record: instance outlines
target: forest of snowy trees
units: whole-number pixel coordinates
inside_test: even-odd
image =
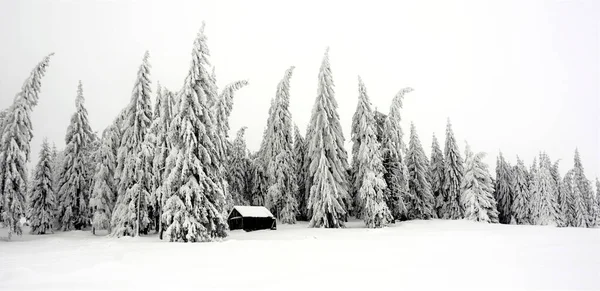
[[[586,178],[579,152],[575,149],[572,169],[563,175],[558,171],[559,162],[542,151],[529,166],[518,156],[514,166],[499,152],[494,176],[483,160],[485,153],[459,148],[449,118],[443,142],[434,136],[430,156],[425,152],[418,136],[417,125],[410,123],[408,145],[401,127],[403,100],[414,88],[402,88],[391,100],[388,114],[376,111],[370,101],[366,84],[358,76],[356,98],[357,104],[351,127],[352,153],[347,153],[335,94],[333,72],[326,49],[317,77],[317,94],[305,134],[294,123],[290,110],[290,88],[293,83],[293,66],[284,71],[272,98],[260,150],[249,152],[244,139],[246,128],[234,129],[236,136],[229,136],[229,120],[236,92],[251,84],[243,79],[218,89],[203,24],[193,44],[189,70],[181,88],[175,92],[153,83],[150,53],[145,52],[139,67],[129,103],[100,134],[91,128],[85,103],[84,83],[80,81],[74,93],[75,105],[61,151],[45,139],[35,167],[29,174],[27,163],[31,160],[30,145],[33,135],[32,113],[37,103],[42,81],[53,54],[48,55],[33,70],[9,107],[0,112],[0,224],[8,229],[9,236],[22,234],[21,217],[27,218],[33,234],[47,234],[56,231],[89,230],[94,233],[101,229],[116,237],[158,233],[160,238],[171,241],[198,242],[218,240],[227,236],[227,216],[234,205],[258,205],[267,207],[281,223],[292,224],[307,220],[309,227],[340,228],[352,217],[360,218],[368,228],[381,228],[391,223],[419,219],[464,219],[489,223],[547,225],[562,227],[595,227],[600,225],[600,181]]]

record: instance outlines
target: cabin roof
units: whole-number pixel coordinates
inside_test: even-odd
[[[262,206],[234,206],[234,209],[238,211],[243,217],[273,217],[273,214],[266,208]]]

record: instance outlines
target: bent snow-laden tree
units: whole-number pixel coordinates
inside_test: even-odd
[[[282,223],[295,223],[298,210],[296,197],[297,193],[297,184],[294,165],[293,146],[291,113],[289,111],[289,92],[290,80],[294,67],[292,66],[285,72],[284,77],[278,85],[274,105],[269,113],[271,114],[264,137],[265,141],[263,155],[266,171],[268,178],[268,190],[265,205],[273,211]]]
[[[44,234],[49,232],[53,232],[55,201],[55,196],[52,183],[53,177],[51,159],[51,153],[48,141],[44,138],[39,156],[39,160],[34,172],[33,187],[30,199],[30,209],[31,213],[29,219],[32,234]]]
[[[381,155],[380,146],[377,140],[375,118],[365,86],[361,78],[359,76],[359,99],[355,118],[356,122],[353,134],[360,141],[360,145],[354,157],[356,166],[355,171],[355,187],[358,187],[357,192],[357,208],[362,211],[361,216],[368,228],[379,228],[387,225],[393,218],[384,199],[384,193],[386,186],[383,176],[385,170]]]
[[[90,202],[90,209],[92,212],[92,231],[94,235],[96,230],[108,229],[110,233],[110,222],[116,199],[116,185],[114,176],[114,172],[116,165],[116,158],[115,143],[118,143],[118,137],[117,128],[113,124],[104,130],[101,140],[101,144],[97,154],[98,162],[95,168],[96,172],[94,176],[94,182]]]
[[[460,187],[463,175],[463,161],[452,130],[450,120],[448,119],[447,123],[445,147],[444,158],[444,176],[443,183],[444,203],[442,209],[442,218],[447,219],[461,219],[463,216],[463,210],[460,204]]]
[[[311,217],[309,227],[318,227],[335,228],[344,227],[351,201],[349,195],[347,154],[344,148],[344,138],[337,110],[337,103],[334,96],[334,88],[329,59],[329,49],[327,49],[321,65],[318,80],[318,90],[306,136],[307,150],[308,177],[307,182],[310,193],[308,204],[308,210]]]
[[[404,135],[403,131],[400,125],[401,119],[401,112],[403,99],[405,94],[414,91],[409,87],[400,90],[393,99],[388,116],[385,118],[382,136],[382,144],[383,162],[385,170],[384,178],[387,186],[385,194],[385,199],[394,219],[406,219],[407,213],[406,201],[409,195],[408,186],[408,177],[406,164],[404,160],[404,155],[406,152],[406,146],[403,141]]]
[[[25,194],[27,190],[27,181],[26,164],[29,160],[30,144],[33,134],[31,119],[32,108],[37,105],[38,97],[41,87],[41,79],[44,75],[52,53],[43,59],[33,70],[22,86],[21,90],[15,97],[12,104],[5,113],[0,126],[0,220],[8,229],[8,237],[11,238],[13,234],[21,235],[22,231],[19,219],[25,214]]]
[[[465,219],[491,223],[498,223],[498,213],[496,205],[496,201],[493,195],[494,189],[491,176],[488,170],[488,165],[481,160],[486,155],[482,152],[474,154],[467,143],[465,154],[465,159],[464,176],[461,183],[461,201],[464,212]]]
[[[88,148],[94,138],[93,133],[89,124],[87,110],[84,106],[84,98],[81,80],[78,86],[76,101],[76,112],[72,115],[65,139],[66,145],[59,183],[58,198],[59,204],[58,215],[60,227],[63,231],[75,229],[80,230],[89,225],[90,218],[88,205],[91,191],[91,177],[88,176],[89,172],[87,168],[89,155]]]
[[[124,131],[122,137],[121,146],[118,153],[117,160],[120,178],[117,190],[117,199],[111,220],[111,236],[138,236],[142,233],[147,233],[150,226],[151,189],[150,172],[151,163],[146,141],[152,121],[151,92],[149,54],[147,50],[137,73],[137,78],[132,91],[132,95],[123,124]]]
[[[429,219],[434,217],[434,198],[431,192],[431,187],[427,175],[428,162],[426,161],[425,154],[417,134],[416,129],[413,123],[411,123],[411,128],[410,139],[406,162],[408,170],[409,184],[409,189],[410,193],[408,201],[408,219]]]
[[[168,168],[168,176],[165,182],[165,202],[162,219],[166,227],[165,233],[170,241],[195,242],[210,241],[221,238],[226,236],[227,223],[223,215],[226,199],[221,182],[223,178],[220,174],[219,154],[215,144],[219,139],[213,115],[209,106],[209,102],[215,95],[213,80],[208,71],[209,66],[208,59],[209,54],[203,24],[194,43],[190,68],[180,95],[179,107],[171,123],[169,137],[173,145],[173,149],[167,160]]]

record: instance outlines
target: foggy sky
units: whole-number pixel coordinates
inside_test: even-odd
[[[192,44],[202,21],[206,21],[206,33],[219,88],[235,80],[248,79],[251,84],[237,93],[230,123],[233,137],[240,126],[248,126],[246,137],[250,150],[258,150],[267,118],[270,101],[285,70],[292,65],[296,66],[291,82],[291,111],[293,119],[304,134],[316,95],[318,70],[326,47],[330,46],[330,59],[346,146],[350,150],[350,124],[358,99],[358,74],[363,78],[373,105],[386,114],[395,92],[409,85],[416,90],[406,95],[403,112],[403,127],[407,144],[410,121],[414,122],[426,152],[430,155],[431,135],[435,133],[443,146],[447,118],[451,119],[454,131],[464,157],[464,140],[468,141],[474,151],[488,152],[486,159],[493,176],[496,157],[499,151],[514,165],[517,154],[529,165],[540,150],[545,150],[553,160],[561,159],[561,176],[572,167],[574,150],[578,146],[589,180],[600,175],[600,44],[600,1],[360,1],[243,1],[0,1],[0,109],[8,106],[35,64],[50,52],[55,52],[44,78],[39,103],[33,112],[32,162],[36,162],[42,139],[46,137],[60,148],[64,147],[64,136],[75,106],[77,81],[81,79],[92,128],[100,133],[129,101],[135,78],[145,50],[150,50],[151,76],[154,99],[157,82],[173,91],[180,89],[189,67]]]

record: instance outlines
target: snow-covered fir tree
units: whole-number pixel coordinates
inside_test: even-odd
[[[110,222],[116,199],[117,187],[114,176],[114,172],[116,165],[116,156],[115,145],[118,141],[118,133],[114,123],[103,131],[100,147],[97,152],[98,162],[95,167],[95,172],[92,192],[89,205],[92,213],[92,231],[95,235],[96,230],[108,229],[110,233]]]
[[[532,220],[535,225],[552,225],[556,226],[560,225],[559,208],[556,198],[556,188],[550,171],[551,165],[549,158],[544,154],[540,154],[539,168],[535,172],[532,193],[533,204],[534,208],[532,210]]]
[[[2,131],[0,138],[0,220],[8,229],[8,237],[11,238],[13,234],[22,235],[20,220],[25,213],[26,208],[25,195],[27,191],[28,178],[25,164],[29,161],[30,145],[33,134],[31,115],[34,106],[36,106],[41,88],[41,79],[44,75],[52,53],[43,59],[33,70],[22,86],[21,90],[15,97],[12,104],[6,112],[1,125]]]
[[[348,214],[348,208],[351,204],[351,198],[349,194],[349,186],[347,172],[348,167],[347,156],[344,146],[344,138],[337,110],[337,104],[334,94],[334,88],[329,59],[329,49],[327,49],[321,65],[319,74],[317,95],[306,135],[307,151],[306,163],[308,164],[308,187],[310,194],[308,204],[308,209],[311,220],[308,226],[315,227],[337,228],[344,227]]]
[[[585,208],[586,210],[585,215],[588,221],[587,225],[590,226],[594,225],[594,213],[595,205],[592,186],[588,179],[586,178],[578,149],[576,148],[574,158],[574,166],[573,171],[575,182],[583,198],[584,202],[586,206]]]
[[[568,226],[568,222],[567,215],[563,210],[563,201],[567,199],[562,180],[559,170],[559,164],[560,160],[556,160],[554,164],[551,165],[550,170],[552,178],[556,188],[555,195],[556,193],[556,199],[558,206],[557,214],[559,219],[558,223],[559,223],[558,227],[564,227]]]
[[[488,170],[488,165],[482,161],[485,154],[480,152],[475,154],[471,151],[470,146],[467,144],[465,152],[465,160],[464,175],[461,184],[461,201],[464,212],[465,219],[491,223],[498,223],[498,213],[495,199],[493,195],[494,189],[491,176]]]
[[[55,196],[52,183],[53,176],[52,169],[51,151],[47,140],[44,138],[39,156],[39,160],[34,171],[33,178],[33,186],[29,203],[30,212],[29,221],[32,234],[44,234],[53,231],[55,203]]]
[[[157,96],[153,116],[154,119],[151,126],[149,135],[152,136],[148,139],[153,140],[154,156],[152,160],[152,169],[151,198],[152,208],[151,219],[158,231],[160,239],[162,239],[162,227],[161,218],[164,201],[163,196],[164,191],[163,186],[163,182],[166,178],[166,160],[172,148],[170,141],[168,138],[169,129],[173,113],[173,93],[166,88],[162,89],[158,83]]]
[[[152,203],[150,174],[151,160],[153,150],[148,148],[149,142],[146,141],[152,121],[151,92],[149,54],[147,50],[138,71],[136,80],[123,125],[124,130],[120,147],[117,158],[117,164],[120,169],[120,177],[117,188],[117,199],[111,219],[111,235],[116,236],[138,236],[142,233],[147,233],[150,226],[150,208]]]
[[[260,155],[260,152],[256,152],[250,156],[250,164],[251,186],[251,199],[250,203],[254,206],[263,206],[267,194],[268,178],[265,172],[264,167],[263,161]]]
[[[232,198],[234,205],[249,205],[248,197],[246,196],[249,190],[248,188],[249,162],[246,144],[244,135],[247,127],[242,127],[237,133],[229,156],[229,160],[227,164],[228,169],[227,174],[228,178],[229,192]]]
[[[494,195],[497,201],[498,205],[499,217],[500,223],[505,224],[510,224],[513,217],[511,210],[512,204],[512,198],[513,194],[511,193],[513,180],[511,167],[500,152],[497,159],[496,168],[496,177],[495,190]]]
[[[297,184],[294,165],[292,127],[291,114],[289,111],[289,93],[290,81],[294,67],[292,65],[285,73],[283,78],[278,85],[276,95],[265,133],[265,145],[263,155],[266,171],[268,178],[268,189],[265,204],[267,208],[271,209],[282,222],[292,224],[296,222],[296,217],[298,213],[298,209],[296,197],[297,193]]]
[[[355,176],[355,181],[357,188],[357,201],[361,203],[356,205],[362,211],[361,216],[368,228],[379,228],[387,225],[393,218],[384,198],[384,193],[387,186],[383,177],[385,169],[383,163],[381,154],[380,145],[377,140],[375,116],[364,84],[359,76],[358,81],[359,94],[357,110],[361,115],[355,117],[357,121],[355,125],[354,133],[360,141],[360,145],[354,157],[356,161]]]
[[[294,129],[294,144],[293,151],[295,163],[294,162],[296,176],[297,186],[298,215],[298,220],[308,220],[307,213],[307,207],[308,193],[305,188],[306,184],[306,172],[304,171],[304,167],[306,152],[306,145],[305,141],[300,132],[299,128],[295,124]]]
[[[432,148],[431,159],[429,169],[430,169],[431,183],[432,192],[434,196],[435,202],[435,212],[438,217],[443,217],[443,207],[446,203],[444,199],[443,187],[444,183],[443,183],[445,174],[444,171],[444,157],[435,134],[434,134],[432,138]]]
[[[563,187],[566,192],[566,196],[569,202],[565,204],[561,205],[563,212],[566,212],[565,218],[568,226],[577,227],[588,227],[587,208],[584,197],[579,189],[575,176],[575,170],[571,168],[566,174],[563,180]]]
[[[529,224],[530,220],[531,212],[529,200],[530,198],[529,183],[527,179],[527,171],[523,162],[518,156],[517,158],[517,163],[513,169],[513,183],[512,187],[514,196],[511,207],[511,212],[515,220],[516,224]]]
[[[463,216],[463,210],[460,204],[460,187],[463,175],[463,161],[451,127],[450,118],[447,122],[445,147],[444,152],[444,172],[443,187],[444,203],[442,206],[442,214],[441,218],[448,219],[461,219]]]
[[[233,108],[233,101],[234,93],[248,84],[247,80],[241,80],[229,84],[224,88],[215,101],[214,104],[210,104],[211,110],[215,115],[215,122],[218,134],[218,140],[219,158],[218,162],[220,165],[221,176],[226,178],[220,184],[225,185],[225,183],[229,178],[229,174],[226,169],[228,168],[226,162],[232,146],[228,139],[228,134],[230,129],[229,124],[229,117]],[[224,210],[227,215],[233,206],[234,200],[231,193],[229,193],[230,186],[226,185],[224,189],[226,197],[227,206]],[[216,82],[214,67],[211,75],[213,82]]]
[[[408,176],[406,164],[404,158],[406,151],[406,147],[403,140],[404,134],[400,124],[401,120],[401,111],[403,104],[403,99],[405,94],[414,91],[409,86],[400,90],[393,99],[390,108],[389,113],[384,122],[382,141],[383,162],[385,169],[384,178],[387,186],[385,194],[386,202],[394,218],[403,220],[407,218],[407,212],[406,201],[409,195],[408,186]]]
[[[223,216],[226,197],[221,183],[225,177],[220,176],[219,153],[215,145],[218,141],[219,137],[213,114],[209,106],[210,100],[216,98],[208,96],[216,93],[215,86],[208,70],[210,65],[208,61],[209,53],[203,24],[194,43],[190,68],[180,95],[179,108],[174,116],[170,126],[169,135],[173,148],[167,160],[169,175],[165,181],[165,201],[162,220],[166,227],[165,233],[170,241],[196,242],[209,241],[226,237],[227,222]]]
[[[384,114],[379,111],[378,111],[376,107],[374,111],[375,125],[375,132],[377,139],[378,144],[382,144],[383,140],[385,124],[386,118],[387,120],[387,115]]]
[[[406,158],[406,162],[408,170],[409,188],[410,193],[407,201],[408,207],[408,219],[429,219],[434,217],[434,198],[432,193],[430,184],[427,177],[427,172],[428,164],[425,158],[425,154],[417,134],[416,129],[413,123],[411,123],[411,128],[409,146]]]
[[[58,200],[58,215],[60,227],[63,230],[82,229],[89,225],[89,221],[90,215],[88,206],[92,185],[90,185],[91,177],[87,176],[90,172],[87,170],[89,155],[88,148],[93,139],[93,133],[89,124],[87,110],[84,106],[84,101],[83,90],[81,80],[78,86],[76,101],[76,110],[72,117],[65,137],[66,147],[64,151],[64,158],[59,179]]]

